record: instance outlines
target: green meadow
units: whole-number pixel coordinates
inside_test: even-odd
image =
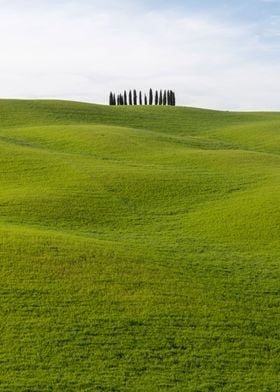
[[[223,391],[280,391],[280,113],[233,113],[178,107],[113,107],[61,101],[32,101],[0,100],[0,391],[146,391],[198,392]]]

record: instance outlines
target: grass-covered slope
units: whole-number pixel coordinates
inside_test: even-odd
[[[279,387],[280,303],[280,243],[280,113],[228,113],[185,108],[155,107],[110,107],[58,101],[2,101],[0,105],[0,318],[0,391],[276,391]]]

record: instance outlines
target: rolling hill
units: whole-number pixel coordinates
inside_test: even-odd
[[[0,260],[1,300],[0,391],[278,391],[280,386],[280,283],[280,113],[235,113],[176,107],[112,107],[72,102],[0,100]]]

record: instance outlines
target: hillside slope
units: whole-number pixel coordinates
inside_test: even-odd
[[[276,391],[279,386],[279,350],[280,206],[280,113],[235,113],[171,107],[112,107],[60,101],[28,101],[0,100],[0,221],[1,243],[0,251],[1,307],[0,390],[105,391]]]

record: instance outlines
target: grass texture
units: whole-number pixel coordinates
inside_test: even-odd
[[[110,107],[63,101],[30,101],[0,100],[0,364],[0,391],[177,391],[205,392],[216,391],[280,391],[280,259],[280,113],[234,113],[175,107]]]

